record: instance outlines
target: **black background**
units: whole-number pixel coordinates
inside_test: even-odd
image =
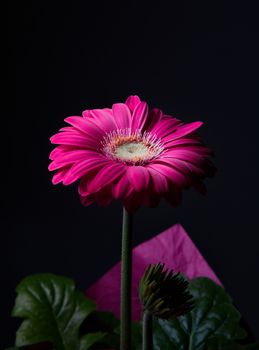
[[[204,198],[192,190],[185,192],[182,207],[174,209],[164,202],[156,209],[141,209],[135,216],[134,246],[180,221],[220,278],[254,332],[259,336],[258,303],[259,288],[258,283],[258,131],[258,12],[250,2],[237,3],[227,1],[223,4],[213,1],[140,3],[128,2],[97,2],[77,1],[67,4],[63,2],[31,1],[13,2],[9,1],[9,40],[11,91],[11,101],[6,119],[10,122],[8,143],[4,147],[4,154],[10,154],[10,139],[12,146],[11,166],[8,171],[8,193],[3,219],[3,238],[4,275],[1,304],[1,317],[6,329],[4,339],[5,345],[12,345],[18,321],[9,317],[15,296],[14,288],[25,275],[40,272],[52,272],[72,277],[83,291],[120,258],[121,203],[114,203],[107,208],[81,206],[75,186],[64,187],[51,185],[51,175],[47,170],[49,153],[52,148],[48,138],[64,125],[63,118],[72,115],[80,115],[83,109],[108,107],[132,94],[138,94],[150,104],[187,122],[201,120],[206,122],[200,133],[208,145],[215,150],[218,172],[216,177],[207,181],[208,195]]]

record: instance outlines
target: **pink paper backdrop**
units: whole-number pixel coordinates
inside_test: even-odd
[[[190,279],[200,276],[208,277],[220,285],[222,285],[220,281],[214,272],[199,251],[184,229],[180,224],[176,224],[153,238],[135,247],[133,251],[133,270],[132,293],[132,316],[135,321],[139,320],[141,316],[141,306],[138,297],[138,289],[139,281],[143,274],[148,264],[162,262],[169,268],[183,273]],[[112,311],[119,319],[120,313],[120,263],[118,263],[87,290],[86,295],[96,301],[98,309],[104,311]]]

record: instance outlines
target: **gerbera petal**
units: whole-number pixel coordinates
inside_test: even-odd
[[[81,117],[77,116],[70,116],[65,119],[66,122],[71,125],[76,129],[86,134],[88,134],[87,125],[87,120]]]
[[[65,154],[63,153],[67,151],[65,150],[74,150],[74,147],[67,146],[62,145],[55,147],[51,152],[48,159],[53,160],[61,154]]]
[[[90,159],[99,155],[95,152],[93,152],[85,150],[75,150],[73,151],[67,152],[62,154],[62,156],[56,157],[56,159],[49,165],[48,169],[51,171],[58,169],[65,166],[69,164],[72,164],[82,160]]]
[[[72,126],[67,126],[60,128],[59,131],[66,131],[64,132],[68,131],[72,131],[72,132],[76,129]]]
[[[112,189],[113,195],[115,199],[121,199],[125,197],[131,190],[133,187],[129,182],[128,178],[125,171],[125,174],[121,176],[121,178],[113,185]]]
[[[92,118],[91,120],[101,129],[107,133],[117,129],[117,126],[115,122],[113,114],[111,109],[95,109],[90,111]]]
[[[155,125],[159,122],[163,115],[161,110],[156,108],[154,108],[149,112],[143,127],[142,129],[144,130],[151,131]]]
[[[64,178],[69,168],[64,168],[58,171],[57,172],[52,178],[52,183],[55,185],[63,181]]]
[[[127,169],[127,173],[129,181],[137,192],[146,190],[147,189],[149,182],[149,173],[147,169],[145,167],[141,166],[129,166]]]
[[[132,95],[130,96],[129,96],[125,102],[125,103],[129,108],[132,112],[133,112],[136,106],[141,102],[140,98],[136,95]]]
[[[90,110],[84,110],[82,113],[83,118],[91,118]]]
[[[142,102],[138,104],[134,110],[132,117],[131,128],[131,129],[133,132],[138,129],[141,131],[146,121],[148,114],[148,106],[146,102]]]
[[[204,158],[201,154],[189,151],[189,150],[174,149],[172,150],[162,157],[160,158],[168,158],[184,160],[184,161],[192,163],[197,165],[201,165],[203,163],[204,159]]]
[[[89,173],[85,175],[86,176],[81,177],[80,182],[78,188],[78,193],[83,197],[88,196],[91,194],[88,191],[88,187],[87,189],[89,178]]]
[[[125,173],[125,166],[120,164],[112,163],[109,160],[109,164],[105,164],[107,165],[103,167],[102,168],[93,179],[90,180],[88,185],[88,189],[90,193],[99,191],[101,188],[106,186],[110,184],[116,180]]]
[[[96,126],[95,120],[94,118],[90,118],[86,120],[85,133],[86,133],[88,138],[91,138],[96,140],[99,141],[102,139],[105,134],[105,132],[102,128],[97,125]]]
[[[202,176],[204,175],[204,170],[202,164],[202,163],[197,165],[189,162],[178,159],[174,157],[162,157],[161,160],[162,161],[166,163],[170,164],[174,167],[178,169],[183,173],[183,172],[189,175],[190,176],[192,176],[192,174],[196,174]]]
[[[109,164],[109,160],[105,158],[100,156],[99,158],[96,157],[79,162],[72,166],[65,176],[63,183],[64,185],[68,185],[76,181],[83,176],[86,176],[89,172],[96,171],[96,172],[101,168],[106,165]]]
[[[201,145],[201,140],[197,137],[198,136],[193,134],[186,137],[184,137],[177,139],[172,139],[170,136],[170,135],[164,138],[163,137],[163,142],[166,148],[175,147],[184,145],[192,147],[194,145]]]
[[[196,153],[196,156],[203,156],[205,157],[213,155],[213,152],[208,148],[200,144],[201,145],[182,145],[179,147],[173,147],[166,153],[179,152],[188,152],[193,154],[194,156]]]
[[[151,177],[155,192],[159,194],[166,193],[168,189],[168,183],[167,178],[155,169],[156,168],[151,168],[148,166],[147,168]]]
[[[64,132],[53,135],[50,139],[51,143],[53,144],[57,144],[69,146],[73,146],[80,147],[88,149],[96,149],[99,145],[97,140],[88,137],[84,137],[86,136],[75,131],[73,132]]]
[[[163,117],[160,122],[155,125],[152,131],[155,134],[159,137],[161,138],[165,138],[166,136],[171,134],[176,131],[179,127],[179,125],[183,125],[183,123],[177,119],[176,119],[172,117]]]
[[[95,123],[95,119],[93,118],[87,120],[87,119],[80,117],[72,116],[67,118],[66,117],[65,121],[84,134],[88,137],[92,139],[94,139],[98,141],[102,139],[105,133],[105,125],[104,119],[102,124],[103,128]]]
[[[112,108],[116,124],[119,130],[120,129],[125,129],[130,127],[131,119],[131,114],[129,109],[127,105],[122,103],[115,103],[117,104],[113,104]]]
[[[171,135],[172,141],[174,138],[174,140],[178,138],[183,137],[194,132],[195,131],[203,125],[203,122],[198,121],[196,122],[195,122],[187,124],[180,126],[179,127],[176,132]]]
[[[162,163],[162,162],[157,161],[150,164],[149,163],[148,167],[154,170],[167,177],[171,181],[176,184],[182,187],[185,187],[188,183],[187,179],[182,173],[175,169],[169,166]]]

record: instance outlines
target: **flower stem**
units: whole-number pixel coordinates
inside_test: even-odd
[[[133,216],[127,212],[125,208],[123,210],[122,242],[121,259],[121,329],[120,346],[120,350],[131,350],[131,297],[132,263],[132,222]]]
[[[144,311],[143,316],[143,321],[142,325],[143,329],[142,333],[143,337],[143,345],[142,349],[145,350],[152,350],[153,348],[153,343],[152,324],[152,314],[148,311]]]

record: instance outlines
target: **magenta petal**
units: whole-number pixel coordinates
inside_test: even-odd
[[[60,145],[62,146],[58,146],[53,149],[50,154],[49,159],[52,160],[53,160],[60,155],[64,154],[64,151],[65,153],[68,149],[68,151],[76,149],[72,146],[68,146]]]
[[[60,128],[59,131],[73,131],[76,129],[72,126],[67,126]]]
[[[169,148],[175,146],[179,146],[183,145],[186,146],[201,145],[201,141],[196,137],[196,139],[192,133],[191,137],[189,136],[174,140],[172,140],[170,136],[163,138],[164,144],[166,148]]]
[[[86,138],[84,134],[77,132],[76,130],[72,132],[64,132],[58,133],[54,135],[50,138],[51,143],[53,144],[57,144],[67,146],[71,146],[83,148],[88,149],[95,149],[97,148],[99,144],[97,140],[87,137]]]
[[[129,109],[128,106],[122,103],[115,103],[117,104],[113,104],[112,108],[116,124],[117,124],[118,129],[125,129],[130,127],[131,119],[131,114]]]
[[[173,167],[177,169],[183,173],[185,173],[188,177],[192,178],[195,174],[201,176],[201,177],[204,176],[205,172],[204,166],[191,162],[183,161],[183,160],[167,156],[169,157],[163,157],[162,160],[164,163],[168,162],[168,164],[172,164]]]
[[[54,175],[52,179],[52,183],[55,185],[63,181],[64,178],[68,170],[68,168],[64,168],[60,170],[55,174]]]
[[[105,158],[101,156],[98,157],[94,157],[90,159],[84,160],[73,165],[67,173],[65,178],[64,179],[63,183],[64,185],[68,185],[76,181],[81,177],[86,176],[89,172],[96,171],[96,172],[107,164],[109,164],[109,161]]]
[[[87,118],[85,119],[90,118],[91,118],[90,111],[91,110],[84,110],[82,113],[83,118]]]
[[[133,132],[138,129],[141,131],[146,121],[148,113],[148,106],[146,102],[142,102],[138,104],[136,108],[135,108],[132,116],[131,129]]]
[[[107,133],[111,132],[112,130],[116,130],[117,128],[112,111],[112,109],[106,109],[95,109],[90,111],[90,114],[92,117],[91,121],[98,127],[103,130]]]
[[[155,161],[151,164],[148,165],[148,168],[150,168],[158,172],[162,175],[166,176],[171,182],[176,184],[180,186],[180,187],[184,187],[187,185],[188,179],[188,178],[181,173],[181,172],[176,169],[175,169],[168,164],[163,164],[162,161],[158,160],[156,161]]]
[[[129,166],[127,169],[127,173],[129,181],[137,192],[142,191],[143,191],[148,187],[149,179],[149,173],[147,169],[145,167],[141,166]]]
[[[160,262],[164,262],[167,268],[173,269],[182,273],[191,279],[200,276],[208,277],[220,285],[222,285],[220,281],[183,228],[180,224],[176,224],[152,239],[137,246],[133,251],[133,265],[132,308],[133,320],[140,320],[141,316],[141,307],[138,296],[138,288],[139,282],[148,264],[154,264]],[[113,312],[119,319],[120,315],[120,263],[118,263],[86,291],[86,295],[96,301],[98,309],[100,310]]]
[[[168,188],[168,185],[167,178],[154,169],[147,167],[148,170],[151,177],[155,192],[158,194],[162,194],[167,192]]]
[[[178,159],[187,162],[192,163],[196,165],[201,165],[204,161],[204,157],[200,154],[197,152],[188,151],[180,149],[179,150],[175,149],[172,149],[172,150],[165,155],[166,156],[161,157],[161,159],[170,159],[168,160]]]
[[[141,102],[140,98],[136,95],[132,95],[128,97],[125,103],[129,108],[132,112],[133,112],[136,106]]]
[[[162,158],[158,161],[162,164],[164,164],[170,167],[172,167],[183,174],[189,175],[189,169],[186,164],[185,162],[179,160],[174,158],[175,157],[160,157]]]
[[[113,195],[115,199],[121,199],[125,197],[131,191],[132,187],[129,182],[128,178],[125,171],[125,175],[124,175],[113,185],[112,190]]]
[[[153,127],[159,122],[163,115],[161,110],[156,108],[154,108],[149,112],[145,123],[143,127],[143,130],[147,130],[148,131],[152,130]]]
[[[175,133],[171,135],[171,139],[174,140],[178,138],[183,137],[189,134],[194,132],[195,131],[203,125],[203,122],[201,122],[197,121],[197,122],[190,123],[179,127]]]
[[[88,176],[86,175],[87,176],[83,176],[80,180],[80,182],[78,188],[78,192],[81,197],[81,198],[86,197],[89,195],[88,188],[87,189],[88,180]]]
[[[160,121],[160,122],[156,124],[152,130],[153,133],[160,137],[164,139],[167,135],[173,136],[175,131],[179,128],[179,125],[184,124],[180,121],[172,117],[163,117]]]
[[[89,119],[90,118],[87,119],[82,117],[72,116],[65,119],[66,122],[74,127],[74,128],[87,135],[87,137],[93,138],[97,140],[97,141],[103,138],[105,132],[112,130],[116,128],[115,124],[113,123],[110,115],[107,111],[101,110],[91,110],[90,113],[93,117]],[[68,130],[69,130],[69,128],[65,128]]]
[[[101,188],[109,185],[114,181],[115,181],[121,176],[125,173],[125,166],[119,164],[107,162],[109,163],[105,167],[104,165],[93,179],[89,181],[88,185],[88,189],[90,193],[99,191]]]
[[[93,157],[99,157],[98,153],[92,151],[82,150],[72,150],[74,151],[65,152],[64,151],[62,155],[56,157],[50,164],[48,168],[51,171],[55,170],[70,164],[85,160],[90,159]]]
[[[74,127],[80,131],[84,133],[87,133],[87,121],[83,117],[75,116],[70,116],[65,119],[66,122]]]

